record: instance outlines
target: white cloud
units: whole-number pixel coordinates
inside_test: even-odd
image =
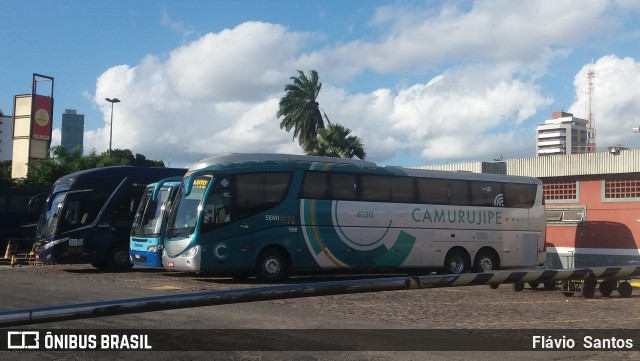
[[[197,35],[198,33],[194,28],[179,21],[175,21],[169,16],[168,11],[164,9],[161,16],[161,24],[167,27],[178,34],[183,38],[183,42],[190,38]]]
[[[596,130],[596,144],[599,151],[604,150],[608,147],[620,144],[624,146],[636,148],[640,146],[640,135],[632,132],[632,128],[640,125],[640,62],[630,58],[619,58],[613,54],[599,59],[593,64],[585,65],[575,77],[574,84],[576,91],[576,102],[567,110],[580,118],[588,119],[588,81],[587,72],[592,69],[595,73],[593,80],[592,102],[591,100],[594,123]]]
[[[482,61],[529,61],[538,57],[550,48],[567,46],[604,30],[609,31],[617,26],[607,13],[609,2],[604,0],[591,1],[583,6],[576,6],[575,1],[504,1],[475,1],[470,10],[464,10],[452,5],[446,5],[439,11],[399,7],[380,7],[371,26],[383,28],[384,35],[374,41],[357,40],[332,49],[322,50],[307,57],[309,61],[325,62],[324,66],[351,75],[368,68],[384,73],[414,69],[419,71],[432,68],[438,64],[455,62],[464,64]]]
[[[258,22],[246,22],[232,29],[227,29],[215,34],[210,33],[191,43],[173,51],[165,65],[166,80],[175,91],[177,96],[189,99],[207,99],[217,101],[250,101],[263,100],[275,91],[281,91],[292,72],[290,69],[296,53],[307,36],[303,33],[289,32],[284,26]]]
[[[324,85],[318,101],[332,121],[342,124],[364,140],[369,160],[384,162],[400,154],[412,156],[411,165],[449,160],[490,160],[503,153],[506,157],[523,154],[523,147],[533,153],[535,132],[532,117],[554,102],[541,87],[540,80],[555,59],[567,57],[573,44],[609,25],[606,2],[594,1],[579,7],[573,1],[539,2],[477,2],[467,11],[448,6],[435,13],[386,8],[379,10],[372,24],[385,32],[377,41],[358,40],[305,53],[314,34],[292,31],[281,25],[248,21],[233,28],[207,34],[170,52],[165,60],[150,54],[134,66],[120,65],[106,71],[98,78],[94,100],[103,113],[104,127],[85,133],[86,149],[107,149],[111,106],[103,98],[118,97],[122,102],[114,106],[113,148],[128,148],[151,159],[171,160],[172,165],[188,165],[205,155],[228,152],[277,152],[302,153],[291,135],[280,128],[276,114],[283,89],[297,70],[317,69]],[[602,73],[598,78],[614,85],[597,90],[604,96],[597,106],[611,114],[627,116],[638,109],[638,66],[634,60],[604,57],[595,64]],[[400,71],[410,74],[434,67],[443,68],[427,77],[405,83],[383,85],[355,95],[326,79],[346,81],[366,69],[382,72]],[[598,136],[605,140],[616,126],[598,123]],[[625,120],[624,127],[630,128],[632,120]],[[579,74],[576,78],[576,87],[581,87]]]

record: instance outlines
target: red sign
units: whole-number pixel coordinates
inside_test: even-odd
[[[31,137],[34,139],[50,140],[52,132],[53,98],[40,95],[34,95],[33,102],[34,102],[32,118]]]

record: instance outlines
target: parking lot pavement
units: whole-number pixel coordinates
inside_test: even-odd
[[[234,328],[261,329],[330,329],[334,328],[379,329],[493,330],[507,340],[513,330],[569,330],[586,330],[597,335],[601,329],[640,329],[640,289],[634,289],[634,294],[626,299],[618,296],[602,297],[597,292],[594,298],[586,299],[578,295],[569,298],[556,291],[526,289],[522,292],[514,292],[509,284],[494,290],[486,286],[477,286],[324,296],[205,307],[68,321],[32,326],[37,328],[90,329]],[[167,272],[160,270],[137,268],[125,273],[101,273],[87,266],[55,266],[0,268],[0,281],[3,292],[0,297],[0,311],[150,296],[262,286],[252,281],[240,282],[226,278]],[[214,355],[226,359],[285,358],[371,360],[394,358],[403,360],[424,359],[425,353],[401,352],[292,352],[278,353],[239,351]],[[620,351],[596,352],[526,352],[523,359],[547,359],[575,357],[597,360],[615,358],[622,360],[640,359],[640,352]],[[523,357],[523,353],[503,352],[491,353],[430,351],[427,359],[442,360],[473,360],[482,355],[492,359],[504,360]],[[311,277],[293,277],[292,282],[312,282],[355,277],[351,276]],[[154,360],[175,359],[176,354],[170,352],[155,355]],[[213,355],[205,352],[190,352],[194,359]],[[132,357],[134,353],[120,352],[109,356]],[[640,345],[640,333],[636,342]],[[147,359],[146,353],[139,359]]]

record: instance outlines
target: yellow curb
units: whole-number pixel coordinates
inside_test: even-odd
[[[157,290],[180,290],[183,288],[172,286],[156,286],[154,287],[150,287],[146,289]]]
[[[637,287],[640,288],[640,282],[630,282],[630,283],[633,287]]]

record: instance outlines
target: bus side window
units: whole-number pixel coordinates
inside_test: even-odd
[[[504,195],[503,187],[501,183],[492,182],[476,181],[470,181],[471,189],[471,201],[470,205],[475,206],[484,206],[486,207],[501,206],[505,205],[497,198],[500,194]]]
[[[277,205],[282,202],[288,192],[292,175],[289,173],[266,173],[264,176],[263,187],[264,185],[264,201],[266,209]]]
[[[360,198],[364,201],[380,201],[389,202],[391,199],[391,186],[392,178],[384,176],[376,176],[362,175],[360,178]]]
[[[471,199],[470,200],[469,181],[460,180],[449,180],[449,204],[454,205],[469,206]]]
[[[79,201],[75,200],[71,201],[69,201],[67,207],[67,211],[64,218],[65,218],[67,224],[72,225],[78,225],[80,221],[79,208]]]
[[[307,171],[304,175],[304,179],[302,185],[299,197],[305,199],[322,199],[326,198],[327,184],[327,173],[321,172]]]
[[[133,206],[133,213],[136,210],[139,198],[136,197],[130,194],[127,195],[123,195],[123,197],[117,201],[112,210],[111,215],[111,223],[117,227],[130,228],[133,221],[133,216],[131,212]]]
[[[532,208],[535,202],[537,187],[535,184],[505,184],[505,207],[522,208]]]
[[[447,204],[449,197],[448,181],[443,179],[418,178],[417,182],[418,198],[419,203],[428,204]]]
[[[262,212],[276,206],[282,202],[288,192],[291,178],[291,173],[285,172],[267,172],[263,173],[254,173],[237,175],[235,189],[234,209],[237,213],[234,216],[234,221],[241,218]]]
[[[330,176],[330,190],[332,198],[339,200],[356,200],[356,194],[357,190],[356,181],[356,174],[345,174],[333,173],[328,176]]]
[[[409,177],[394,177],[391,186],[391,202],[410,203],[415,202],[415,183],[413,178]]]
[[[229,178],[225,178],[216,184],[214,188],[207,198],[204,204],[202,221],[203,223],[203,232],[211,229],[217,225],[231,222],[231,200],[232,202],[231,191],[233,182]]]

